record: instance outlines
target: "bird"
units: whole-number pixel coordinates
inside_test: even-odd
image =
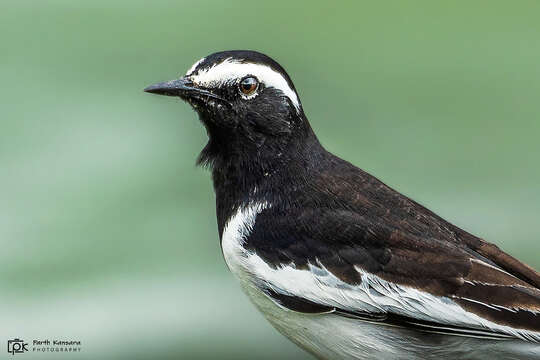
[[[215,194],[218,233],[225,262],[253,304],[279,332],[318,359],[531,359],[540,358],[540,273],[502,250],[497,246],[458,227],[349,162],[327,151],[319,141],[306,116],[292,80],[280,64],[265,54],[250,49],[215,52],[199,60],[182,77],[145,87],[147,93],[179,97],[195,110],[208,135],[208,142],[197,159],[197,164],[210,169]],[[340,119],[327,119],[337,124]]]

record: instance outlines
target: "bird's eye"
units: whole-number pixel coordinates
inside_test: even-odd
[[[258,87],[259,82],[256,78],[252,76],[248,76],[241,80],[239,84],[239,88],[241,92],[245,95],[250,95],[254,94]]]

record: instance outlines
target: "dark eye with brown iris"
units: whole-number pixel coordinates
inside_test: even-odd
[[[246,95],[250,95],[254,93],[257,90],[259,82],[258,81],[255,77],[250,76],[241,80],[240,84],[239,82],[239,87],[241,92]]]

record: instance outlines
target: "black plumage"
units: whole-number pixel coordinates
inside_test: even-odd
[[[214,54],[204,59],[173,88],[159,84],[147,91],[168,95],[178,95],[193,105],[208,132],[209,141],[199,157],[199,163],[211,168],[216,198],[218,229],[221,237],[229,219],[241,208],[251,203],[271,204],[258,214],[250,232],[243,240],[244,248],[275,269],[291,264],[297,269],[309,269],[312,263],[324,268],[347,285],[361,285],[362,271],[394,284],[420,290],[434,296],[450,299],[467,311],[500,325],[527,331],[540,332],[540,274],[493,245],[457,227],[348,162],[328,152],[318,141],[298,101],[285,94],[289,90],[297,94],[292,81],[281,66],[263,54],[250,51],[228,51]],[[409,318],[392,312],[361,314],[276,290],[262,280],[258,286],[282,306],[298,312],[315,313],[334,312],[343,316],[367,317],[374,321],[389,321],[421,330],[437,328],[437,323]],[[256,64],[265,66],[282,76],[288,89],[271,86],[261,81],[254,97],[247,99],[238,90],[239,78],[222,79],[213,83],[200,80],[216,66],[228,61],[232,64]],[[480,331],[456,326],[447,330],[452,333]],[[507,335],[480,329],[496,337]]]

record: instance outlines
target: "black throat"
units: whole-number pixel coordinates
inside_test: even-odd
[[[203,120],[208,131],[209,141],[201,153],[198,163],[211,169],[214,188],[216,196],[216,212],[220,239],[227,221],[240,207],[251,203],[267,201],[272,204],[277,203],[285,207],[294,197],[288,195],[306,187],[316,168],[320,168],[323,159],[330,155],[320,144],[304,115],[299,121],[295,121],[291,133],[286,135],[269,136],[265,134],[258,135],[241,128],[223,128]]]

